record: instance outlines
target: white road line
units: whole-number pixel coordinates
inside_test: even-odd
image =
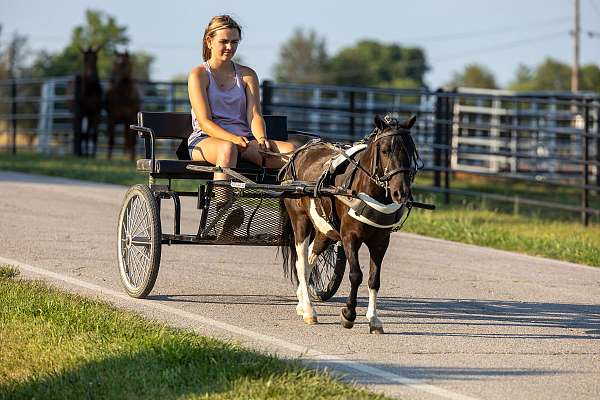
[[[152,308],[196,322],[206,326],[215,327],[222,330],[282,348],[302,355],[303,359],[328,362],[382,379],[392,383],[402,385],[447,399],[458,400],[476,400],[475,398],[467,396],[428,384],[374,367],[354,361],[345,359],[334,355],[326,354],[310,348],[233,325],[153,301],[136,299],[120,292],[72,277],[29,265],[18,261],[0,256],[0,263],[13,265],[29,272],[97,292],[115,298],[148,308]]]

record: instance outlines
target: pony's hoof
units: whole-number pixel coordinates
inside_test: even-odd
[[[343,313],[344,312],[340,313],[341,323],[342,326],[347,329],[351,329],[354,325],[354,321],[350,321],[347,319],[345,317]]]
[[[382,326],[378,326],[370,325],[369,328],[369,333],[372,334],[384,334],[384,330]]]
[[[296,310],[297,315],[302,316],[304,315],[304,312],[302,306],[298,306],[297,305]]]
[[[308,325],[314,325],[318,323],[317,318],[316,316],[308,316],[303,318],[304,322]]]

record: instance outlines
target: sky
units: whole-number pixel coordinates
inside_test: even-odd
[[[167,80],[178,74],[186,74],[201,61],[201,45],[204,28],[213,15],[230,13],[243,27],[243,39],[238,51],[245,64],[255,69],[261,80],[273,78],[273,67],[278,59],[280,46],[290,38],[296,28],[313,29],[325,39],[327,51],[330,55],[363,39],[373,39],[386,43],[395,43],[405,46],[418,46],[424,49],[431,69],[424,78],[429,87],[436,88],[448,82],[455,73],[471,63],[481,63],[493,72],[499,84],[503,86],[513,80],[518,64],[534,67],[549,56],[569,64],[573,61],[572,37],[568,34],[573,28],[574,0],[418,0],[408,1],[360,0],[331,1],[325,0],[276,1],[244,0],[210,1],[198,0],[56,0],[0,0],[0,23],[2,27],[2,44],[15,31],[28,37],[30,49],[57,51],[65,47],[75,26],[83,23],[85,9],[101,10],[115,17],[118,24],[127,26],[130,39],[129,51],[146,51],[156,56],[150,76],[156,80]],[[581,63],[600,63],[600,0],[580,0],[582,34],[581,47]],[[589,37],[585,31],[597,32],[597,36]]]

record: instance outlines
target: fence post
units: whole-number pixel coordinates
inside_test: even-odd
[[[596,165],[595,169],[596,177],[596,187],[597,185],[596,194],[600,196],[600,98],[596,98],[594,102],[594,107],[595,111],[594,115],[595,121],[595,138],[596,148],[595,155]]]
[[[175,110],[175,103],[176,89],[175,82],[171,81],[173,82],[169,82],[169,86],[168,93],[166,101],[166,111],[170,112],[174,112]]]
[[[41,91],[40,108],[39,108],[37,133],[38,139],[38,153],[49,153],[50,136],[53,130],[53,126],[55,94],[55,79],[49,79],[42,84]]]
[[[584,99],[584,110],[583,143],[583,164],[584,172],[583,176],[584,180],[584,185],[582,195],[582,205],[583,209],[581,215],[583,225],[588,227],[589,221],[589,216],[587,209],[589,206],[589,191],[588,187],[589,183],[589,136],[590,131],[589,128],[589,108],[590,104],[588,99]]]
[[[445,99],[445,115],[444,117],[447,122],[444,126],[444,146],[445,144],[444,153],[444,186],[445,190],[444,195],[444,204],[450,204],[450,189],[451,167],[451,154],[452,138],[453,128],[452,124],[454,119],[453,114],[454,107],[453,106],[453,96],[447,95]]]
[[[355,120],[355,116],[354,114],[356,109],[355,96],[355,92],[356,91],[352,90],[349,93],[349,105],[350,119],[349,123],[350,133],[352,138],[356,138]]]
[[[443,96],[444,90],[439,88],[436,92],[434,132],[433,149],[433,186],[438,188],[441,187],[441,151],[440,146],[443,140],[443,136],[447,132],[444,124],[444,118],[446,118],[448,113],[444,111],[444,100]]]
[[[272,89],[272,82],[268,80],[264,80],[262,84],[262,99],[261,106],[263,114],[270,114],[271,112],[273,90]]]
[[[72,116],[73,136],[73,154],[78,157],[82,156],[82,123],[83,119],[78,117],[81,111],[80,109],[81,91],[81,78],[77,73],[72,76],[74,90],[73,91],[73,112]]]
[[[11,112],[12,138],[12,154],[16,154],[17,150],[17,99],[16,101],[17,93],[17,85],[16,78],[12,77],[11,90]]]

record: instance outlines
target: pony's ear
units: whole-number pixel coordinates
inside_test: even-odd
[[[417,116],[413,115],[412,116],[405,120],[402,124],[403,127],[407,129],[413,128],[412,127],[416,121],[416,117]]]
[[[382,130],[384,130],[386,126],[386,124],[384,120],[378,115],[375,115],[374,120],[375,125],[377,129]]]

